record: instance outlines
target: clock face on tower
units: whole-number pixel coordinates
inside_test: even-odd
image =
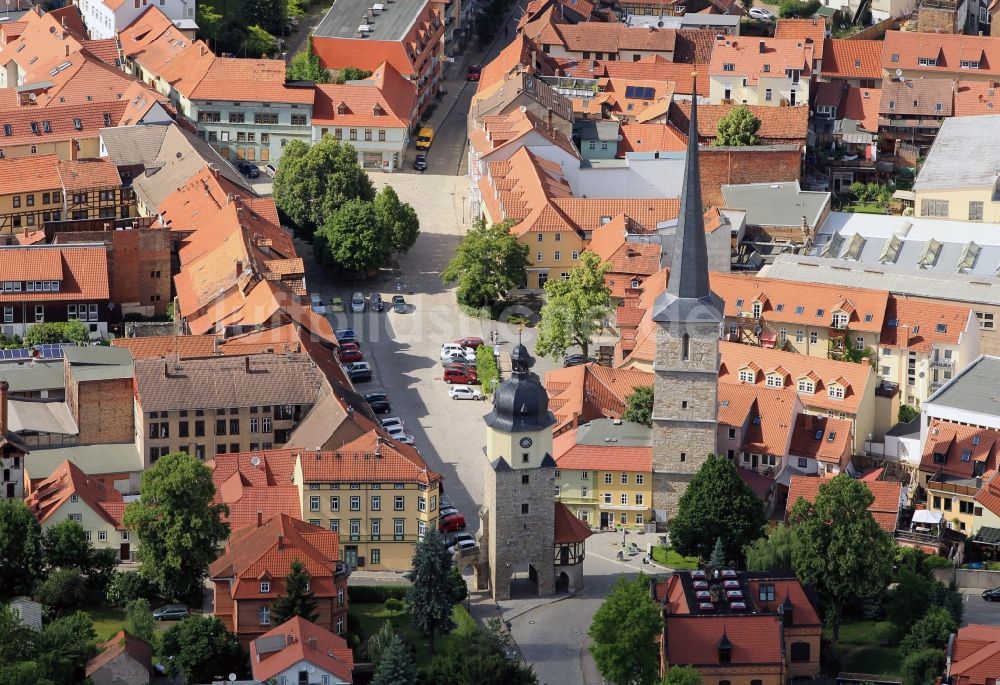
[[[523,437],[519,443],[521,447],[526,449],[531,447],[533,443],[532,439],[529,437]]]

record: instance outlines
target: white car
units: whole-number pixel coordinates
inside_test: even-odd
[[[322,315],[326,315],[327,311],[326,307],[319,294],[314,293],[310,295],[311,303],[312,310],[316,313]]]
[[[755,19],[766,21],[774,21],[775,19],[774,15],[766,9],[754,7],[749,10],[749,16]]]
[[[399,442],[405,444],[414,444],[414,440],[412,436],[406,433],[401,425],[397,426],[385,427],[385,430],[389,433],[390,437]]]
[[[440,357],[441,361],[450,361],[457,357],[460,360],[475,361],[475,351],[470,348],[467,348],[455,343],[446,343],[441,346]]]
[[[386,418],[380,419],[381,426],[388,430],[392,427],[395,426],[402,428],[404,427],[404,423],[402,419],[398,417],[388,417]]]
[[[449,388],[449,396],[454,400],[481,400],[485,398],[479,390],[466,385],[454,385]]]
[[[350,305],[352,313],[363,313],[366,308],[365,296],[360,292],[356,292],[352,294]]]
[[[478,549],[478,546],[474,540],[463,540],[458,541],[447,548],[448,552],[452,554],[456,552],[460,554],[477,549]]]

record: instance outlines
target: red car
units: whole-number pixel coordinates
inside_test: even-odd
[[[445,367],[443,374],[443,380],[448,383],[473,384],[478,383],[477,373],[475,369],[462,365],[449,365]]]
[[[342,363],[349,363],[363,361],[364,357],[362,353],[356,347],[354,348],[341,349],[338,353],[338,360]]]
[[[476,349],[484,344],[483,338],[478,337],[465,337],[454,341],[455,343],[468,348],[472,349]]]
[[[474,65],[470,65],[467,70],[467,81],[479,82],[482,69],[481,65],[476,64]]]
[[[451,514],[451,515],[443,516],[439,521],[439,531],[444,532],[456,532],[465,530],[466,524],[463,514]]]

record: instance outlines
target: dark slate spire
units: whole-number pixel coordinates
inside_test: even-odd
[[[548,398],[545,390],[537,376],[529,371],[534,361],[524,344],[518,343],[511,353],[512,372],[509,378],[500,384],[495,391],[493,402],[494,408],[485,418],[486,424],[495,430],[508,433],[519,433],[538,431],[548,428],[555,423],[555,417],[548,409]]]
[[[701,189],[697,119],[697,95],[695,90],[692,99],[688,135],[688,143],[680,202],[680,211],[673,244],[669,280],[666,294],[657,299],[653,318],[657,321],[704,320],[722,320],[720,302],[710,289],[708,271],[708,258],[705,234]]]

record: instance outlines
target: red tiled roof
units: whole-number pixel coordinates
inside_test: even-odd
[[[559,65],[568,76],[592,78],[609,78],[672,82],[674,94],[691,95],[695,86],[691,65],[670,61],[659,55],[648,55],[637,61],[599,60],[581,60],[574,58],[559,58]],[[697,84],[698,94],[706,97],[709,93],[709,79],[703,77]]]
[[[554,522],[554,544],[564,544],[581,543],[592,535],[590,527],[575,517],[565,505],[558,501],[553,503],[555,511]]]
[[[359,84],[316,84],[313,124],[350,127],[409,128],[416,101],[416,85],[403,77],[389,63],[382,63],[370,77]]]
[[[850,119],[860,122],[865,130],[871,133],[877,133],[881,95],[881,89],[849,87],[845,93],[841,105],[841,110],[837,112],[840,119]]]
[[[119,121],[126,109],[128,102],[88,102],[72,105],[53,105],[42,109],[26,108],[0,109],[0,127],[8,124],[11,128],[12,135],[0,137],[0,148],[42,142],[95,138],[99,136],[100,129],[107,126],[104,115],[108,114],[113,125]],[[32,129],[32,123],[36,124],[37,134]],[[48,131],[44,128],[48,121]]]
[[[885,35],[881,51],[880,64],[885,73],[893,74],[898,69],[922,72],[932,78],[934,74],[943,75],[968,73],[970,69],[961,67],[961,61],[979,61],[979,68],[972,73],[979,75],[1000,76],[1000,45],[990,36],[978,36],[901,31],[888,31]],[[937,60],[936,65],[920,65],[920,58]]]
[[[49,476],[38,484],[29,496],[25,498],[25,503],[39,521],[43,523],[47,520],[75,494],[96,514],[111,524],[118,530],[123,530],[122,517],[126,505],[120,492],[113,487],[106,486],[104,481],[88,476],[71,461],[66,459]]]
[[[762,78],[767,78],[773,73],[784,74],[788,69],[800,70],[803,77],[808,77],[812,72],[812,64],[816,45],[797,40],[735,36],[725,40],[716,40],[708,73],[713,76],[733,75],[746,77],[751,84],[755,84]],[[724,65],[732,65],[733,69],[726,69]]]
[[[790,456],[813,458],[821,462],[847,466],[843,462],[850,457],[850,450],[852,434],[852,424],[847,420],[807,414],[799,414],[796,419],[789,451]]]
[[[545,386],[550,399],[550,407],[561,424],[578,420],[584,422],[597,418],[620,418],[624,411],[626,398],[638,387],[653,385],[653,374],[642,371],[627,369],[613,369],[592,363],[548,371],[545,376]]]
[[[962,336],[970,327],[970,316],[975,326],[974,315],[969,307],[916,301],[894,296],[889,299],[886,311],[886,322],[882,329],[879,339],[880,346],[928,352],[938,345],[958,345]]]
[[[1000,452],[1000,431],[973,426],[963,425],[940,419],[932,419],[928,427],[921,458],[920,471],[932,474],[940,472],[946,475],[961,478],[973,478],[977,468],[982,470],[979,475],[988,480],[997,469],[998,450]]]
[[[796,19],[792,18],[781,18],[776,23],[774,37],[778,39],[790,39],[798,41],[810,39],[815,47],[815,59],[823,59],[826,28],[825,20],[821,18]]]
[[[293,103],[313,105],[315,90],[311,87],[294,87],[285,84],[286,72],[284,61],[279,59],[257,59],[216,57],[211,63],[202,78],[188,91],[178,88],[179,92],[192,99],[226,99],[253,100],[267,102]]]
[[[782,649],[781,626],[778,615],[742,615],[734,614],[723,616],[672,615],[667,618],[667,661],[671,664],[691,665],[697,667],[716,666],[720,664],[718,645],[724,633],[732,645],[731,664],[782,664]]]
[[[742,449],[747,452],[784,456],[787,452],[796,413],[800,407],[795,390],[790,387],[781,389],[748,385],[720,384],[717,391],[718,408],[717,419],[719,424],[736,428],[748,426],[743,436]]]
[[[623,122],[620,126],[620,133],[622,140],[619,144],[619,154],[631,152],[682,152],[686,150],[687,136],[671,124],[652,124]]]
[[[762,123],[757,135],[764,144],[805,141],[808,130],[809,107],[805,105],[790,107],[774,107],[755,105],[747,105],[748,110]],[[740,105],[698,105],[698,125],[701,142],[713,141],[717,135],[718,122],[733,108]],[[690,101],[675,101],[670,110],[670,121],[680,130],[684,131],[688,130],[690,112]]]
[[[813,102],[815,106],[822,106],[839,107],[846,88],[845,84],[841,82],[820,82],[815,85],[815,89],[813,93]]]
[[[297,450],[300,454],[302,476],[305,482],[406,482],[428,484],[440,481],[443,476],[431,470],[416,449],[386,437],[376,430],[372,430],[335,451]]]
[[[1000,627],[973,624],[959,628],[954,643],[949,673],[953,680],[954,685],[985,685],[994,680],[1000,669]]]
[[[903,483],[892,481],[862,481],[873,495],[874,499],[868,510],[883,531],[892,532],[896,529]],[[785,513],[786,519],[800,497],[811,503],[815,502],[823,485],[829,481],[821,478],[809,476],[793,475],[790,481]]]
[[[956,86],[954,94],[954,116],[969,116],[995,114],[1000,112],[1000,98],[997,94],[1000,83],[992,81],[959,81]]]
[[[207,463],[212,470],[212,476],[216,491],[214,503],[225,503],[229,508],[228,521],[232,530],[238,530],[257,523],[258,517],[269,519],[281,513],[295,519],[301,519],[301,500],[298,487],[292,482],[296,459],[295,453],[288,451],[267,451],[261,452],[220,454]]]
[[[620,471],[650,473],[652,468],[652,446],[641,447],[608,445],[598,445],[576,444],[577,430],[574,428],[555,437],[553,447],[554,456],[559,469],[577,469],[581,470],[602,469]]]
[[[123,629],[108,640],[98,645],[99,653],[87,662],[85,668],[85,675],[89,678],[96,672],[115,659],[123,654],[128,654],[147,670],[151,670],[152,647],[146,641],[131,635]]]
[[[32,281],[37,280],[54,280],[60,282],[59,291],[26,292],[0,291],[0,302],[39,302],[49,300],[57,301],[104,300],[109,299],[109,282],[107,248],[103,243],[84,246],[61,246],[39,245],[0,247],[0,272],[6,280]]]
[[[300,617],[296,616],[282,624],[275,627],[251,642],[250,651],[253,676],[256,681],[264,682],[275,679],[277,675],[299,664],[307,663],[332,674],[341,680],[350,683],[354,664],[353,653],[343,638]],[[277,651],[259,651],[258,644],[263,645],[277,637],[285,641],[285,645]]]
[[[882,42],[874,40],[855,40],[826,38],[823,43],[823,51],[824,57],[821,71],[823,76],[833,79],[882,79],[881,56]]]

